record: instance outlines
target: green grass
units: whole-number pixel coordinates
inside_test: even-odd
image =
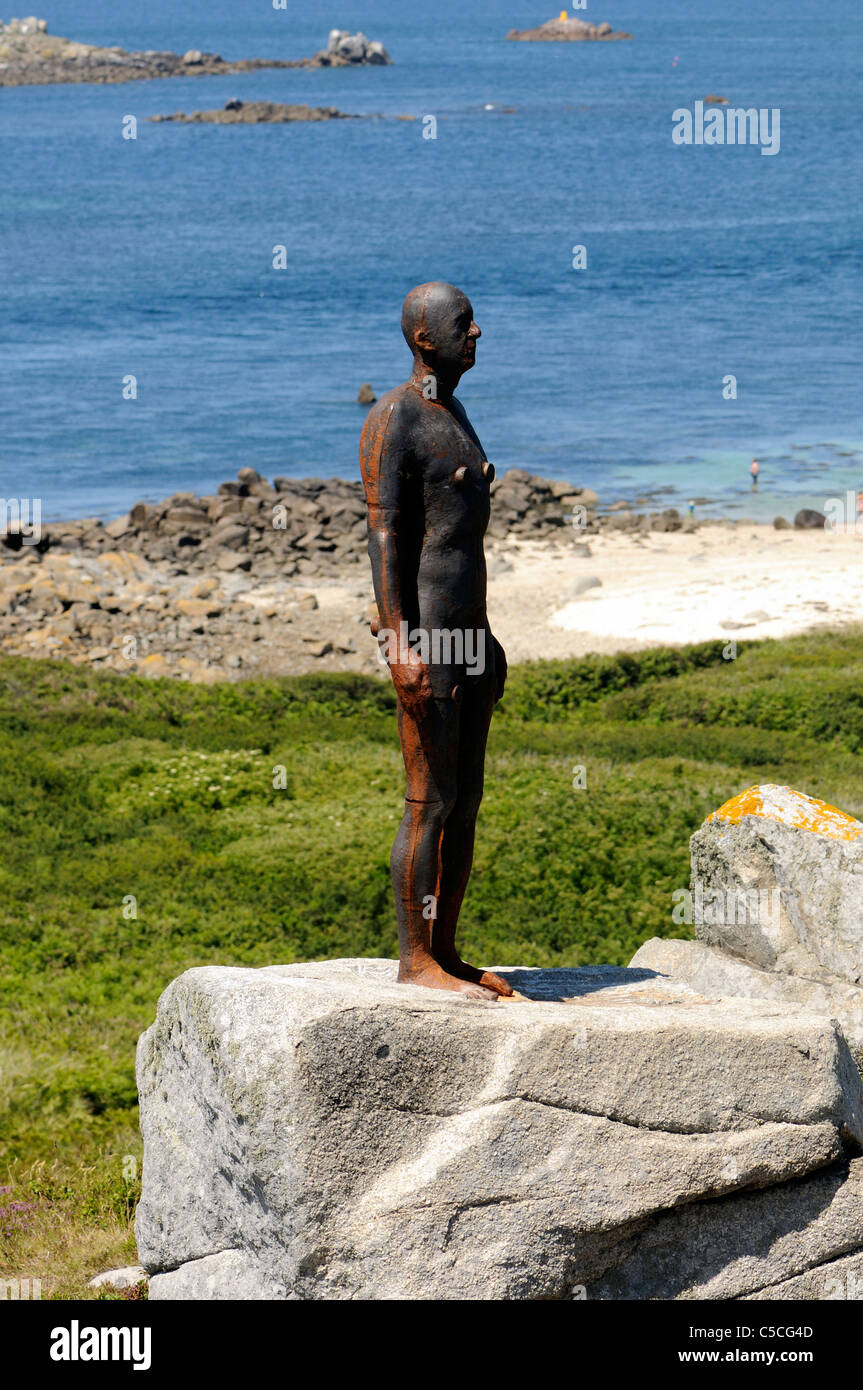
[[[159,993],[179,972],[199,964],[258,965],[340,955],[393,955],[396,947],[387,858],[401,810],[402,776],[391,691],[385,683],[355,676],[299,678],[202,687],[85,671],[56,663],[0,660],[0,760],[2,775],[0,889],[0,1187],[0,1275],[41,1277],[48,1296],[79,1296],[88,1277],[110,1263],[135,1260],[129,1221],[138,1190],[140,1157],[133,1064],[136,1038],[152,1020]],[[741,646],[737,660],[724,660],[722,644],[515,668],[492,728],[475,864],[459,938],[474,961],[537,965],[624,964],[647,936],[689,934],[671,923],[672,891],[689,883],[688,837],[715,807],[753,782],[785,781],[856,814],[863,814],[863,629]],[[572,789],[576,765],[586,766],[587,790]]]

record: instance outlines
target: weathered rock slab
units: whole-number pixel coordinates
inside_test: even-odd
[[[739,997],[770,1000],[794,1005],[836,1018],[853,1049],[863,1051],[863,991],[838,980],[832,985],[792,975],[759,969],[738,958],[703,943],[673,939],[652,938],[641,946],[630,962],[631,967],[652,970],[686,984],[705,996]]]
[[[831,1298],[829,1282],[835,1263],[854,1251],[851,1260],[863,1261],[863,1158],[766,1189],[730,1194],[717,1200],[684,1205],[662,1213],[633,1236],[618,1265],[589,1289],[591,1298],[622,1300],[640,1299]],[[809,1280],[807,1293],[795,1281],[800,1274]]]
[[[632,1240],[665,1213],[732,1194],[750,1193],[842,1168],[863,1143],[863,1088],[842,1035],[832,1021],[789,1006],[743,999],[712,1001],[647,971],[600,968],[506,972],[525,1000],[485,1004],[395,983],[395,962],[346,960],[253,970],[202,968],[183,974],[161,997],[156,1022],[139,1040],[138,1073],[145,1150],[143,1192],[136,1223],[140,1260],[151,1276],[151,1298],[474,1299],[570,1298],[574,1289],[596,1285],[632,1256]],[[777,1280],[795,1276],[808,1265],[803,1253],[772,1268]],[[710,1262],[689,1272],[693,1287],[706,1280]],[[863,1244],[851,1231],[843,1250]]]

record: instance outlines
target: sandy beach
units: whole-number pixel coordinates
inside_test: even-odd
[[[639,535],[609,531],[589,538],[586,555],[579,547],[549,547],[530,542],[510,545],[504,555],[513,568],[497,574],[495,559],[490,563],[489,611],[493,626],[513,661],[568,657],[735,637],[746,639],[788,636],[816,627],[837,627],[862,621],[860,590],[863,573],[863,532],[774,530],[771,525],[705,526],[694,532]],[[589,578],[601,582],[573,596]]]

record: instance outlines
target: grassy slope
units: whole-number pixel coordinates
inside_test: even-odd
[[[0,870],[0,1274],[42,1277],[45,1294],[78,1296],[87,1277],[108,1263],[135,1259],[130,1227],[140,1164],[133,1068],[135,1038],[151,1022],[159,992],[179,972],[198,963],[260,964],[339,955],[394,955],[395,944],[387,861],[403,791],[391,691],[382,683],[349,676],[201,687],[99,674],[57,664],[4,659],[0,664],[3,853]],[[863,812],[863,777],[857,757],[863,745],[863,630],[750,645],[733,661],[722,660],[722,645],[517,668],[492,729],[477,856],[460,932],[469,959],[523,964],[624,963],[647,936],[688,933],[671,925],[671,891],[688,883],[688,837],[715,806],[753,782],[786,781],[857,814]],[[573,790],[573,767],[586,766],[587,790]],[[276,767],[285,767],[287,787],[273,788]]]

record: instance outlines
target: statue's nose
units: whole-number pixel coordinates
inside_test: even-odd
[[[482,336],[481,330],[478,325],[474,322],[472,322],[471,327],[469,331],[471,337],[477,339]]]

